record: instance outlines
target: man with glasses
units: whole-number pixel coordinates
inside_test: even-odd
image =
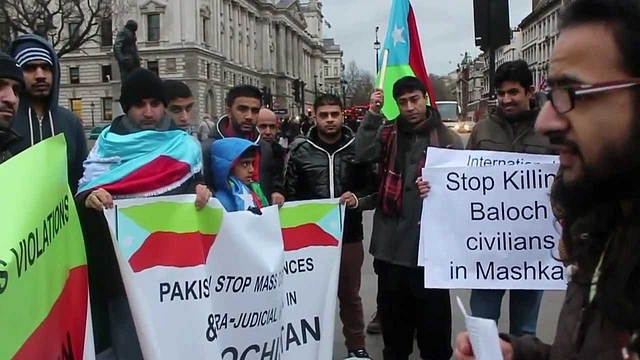
[[[497,92],[498,106],[488,119],[482,120],[476,124],[467,144],[467,149],[540,154],[550,154],[554,152],[547,137],[535,132],[534,124],[540,110],[531,105],[536,105],[533,97],[535,90],[533,83],[533,75],[526,62],[522,60],[503,63],[496,71],[495,78],[495,84]],[[542,290],[510,290],[509,304],[510,312],[510,334],[518,336],[536,334],[539,311],[543,294]],[[470,301],[471,310],[474,316],[491,319],[498,322],[501,314],[501,304],[506,290],[478,290],[472,290]]]
[[[564,261],[571,264],[573,269],[558,323],[554,343],[548,346],[532,336],[517,337],[502,335],[501,346],[504,359],[523,360],[548,360],[587,359],[591,360],[636,359],[640,344],[640,191],[640,158],[636,152],[640,147],[640,64],[637,57],[640,46],[640,3],[636,0],[576,0],[568,6],[562,17],[561,32],[552,57],[548,82],[550,89],[547,102],[541,111],[536,123],[536,130],[547,136],[560,155],[560,170],[551,192],[552,205],[561,225],[561,239],[565,249]],[[468,334],[458,335],[457,359],[474,359]]]

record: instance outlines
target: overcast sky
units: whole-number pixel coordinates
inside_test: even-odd
[[[469,51],[474,55],[480,52],[474,45],[473,0],[413,0],[412,3],[419,29],[423,52],[429,73],[444,75],[455,69],[456,64],[461,60],[465,51]],[[355,59],[359,66],[371,72],[375,72],[375,51],[372,46],[375,39],[375,27],[380,25],[379,38],[382,43],[385,37],[392,0],[322,0],[325,19],[331,24],[331,29],[324,27],[324,37],[332,37],[343,47],[345,64]],[[517,26],[523,18],[531,12],[531,0],[509,0],[511,27]]]

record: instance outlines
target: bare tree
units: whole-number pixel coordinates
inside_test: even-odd
[[[0,29],[18,35],[31,33],[40,35],[50,40],[56,50],[59,57],[79,49],[87,43],[98,43],[102,34],[102,26],[111,26],[111,11],[114,0],[0,0]]]
[[[355,61],[349,62],[345,71],[344,76],[346,83],[346,96],[351,99],[351,106],[360,105],[365,105],[369,103],[370,94],[373,92],[375,79],[371,73],[360,68]]]
[[[447,100],[450,101],[457,100],[457,97],[455,93],[455,87],[452,91],[447,82],[447,77],[431,74],[429,76],[433,88],[435,99],[438,101],[443,101]]]

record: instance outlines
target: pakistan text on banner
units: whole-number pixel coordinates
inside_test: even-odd
[[[542,155],[493,151],[471,150],[458,150],[429,147],[428,150],[425,168],[444,167],[476,167],[533,165],[543,163],[558,163],[558,156],[554,155]],[[423,260],[425,257],[425,249],[420,245],[418,251],[418,266],[424,266]],[[427,172],[424,178],[430,180],[429,173]],[[423,231],[421,226],[420,233]]]
[[[425,167],[462,167],[466,166],[473,167],[502,166],[517,166],[550,163],[558,163],[558,156],[554,155],[548,155],[530,154],[507,152],[475,150],[457,150],[428,147],[427,159]]]
[[[89,302],[87,266],[82,234],[72,195],[68,187],[67,176],[66,143],[62,134],[33,146],[0,166],[0,178],[4,179],[0,192],[2,203],[0,210],[0,307],[4,326],[0,327],[0,359],[30,360],[35,359],[95,359]]]
[[[178,196],[149,199],[116,201],[116,207],[106,214],[113,233],[117,256],[145,357],[154,359],[201,358],[229,360],[256,357],[287,359],[326,359],[332,356],[335,308],[342,233],[342,211],[336,200],[289,203],[279,210],[275,207],[264,208],[260,216],[247,211],[226,213],[215,199],[199,213],[193,207],[194,196]]]
[[[557,239],[559,235],[549,201],[549,191],[557,170],[557,164],[539,164],[524,166],[432,168],[422,170],[424,175],[428,172],[433,189],[428,200],[423,202],[421,242],[426,258],[422,258],[425,268],[425,287],[430,288],[467,289],[528,289],[561,290],[565,288],[564,267],[557,259]]]

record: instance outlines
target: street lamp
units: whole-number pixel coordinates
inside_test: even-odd
[[[90,104],[91,111],[91,115],[92,127],[95,127],[94,114],[94,109],[95,105],[92,101]]]
[[[375,37],[374,48],[376,52],[376,66],[377,74],[380,70],[379,59],[379,51],[381,48],[381,44],[379,41],[378,34],[379,30],[379,26],[376,26],[375,31]]]

